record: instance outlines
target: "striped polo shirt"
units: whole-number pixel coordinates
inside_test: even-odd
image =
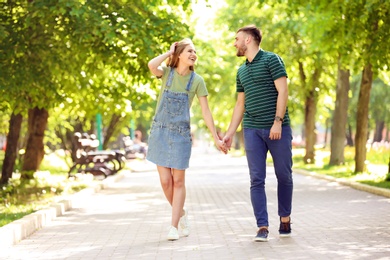
[[[245,92],[245,111],[243,121],[243,128],[253,128],[268,129],[272,127],[276,113],[276,108],[278,93],[274,83],[274,81],[281,77],[287,76],[286,70],[282,59],[277,54],[260,49],[254,59],[250,62],[247,60],[238,70],[236,80],[236,92]],[[290,121],[287,108],[284,116],[282,125],[286,126],[290,125]]]

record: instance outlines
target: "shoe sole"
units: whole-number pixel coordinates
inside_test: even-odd
[[[289,234],[279,234],[279,237],[286,238],[291,237],[291,233]]]
[[[168,241],[175,241],[179,239],[180,238],[167,238]]]
[[[254,241],[257,242],[268,242],[268,238],[255,238]]]

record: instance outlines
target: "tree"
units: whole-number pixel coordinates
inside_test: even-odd
[[[319,16],[325,16],[328,21],[328,26],[322,28],[326,28],[324,33],[320,39],[321,43],[327,43],[325,47],[327,51],[335,56],[334,58],[337,62],[336,98],[332,121],[330,158],[329,165],[339,165],[344,163],[344,150],[347,133],[347,120],[349,100],[349,95],[350,85],[349,81],[350,75],[350,66],[354,59],[354,52],[351,52],[354,40],[352,35],[349,32],[348,27],[353,15],[347,2],[331,1],[315,1],[313,6]]]
[[[21,114],[18,114],[12,113],[9,125],[10,125],[7,137],[7,146],[4,159],[0,184],[1,185],[8,183],[8,180],[12,177],[12,173],[14,169],[18,151],[17,146],[18,146],[18,142],[17,141],[19,138],[20,131],[17,130],[21,128],[22,120],[23,118]],[[16,129],[16,131],[13,130]]]
[[[3,22],[0,29],[3,33],[0,44],[0,54],[3,61],[0,65],[1,77],[1,87],[7,95],[0,97],[1,101],[16,100],[24,104],[18,111],[29,111],[29,115],[39,115],[31,120],[30,127],[37,126],[35,122],[42,122],[41,128],[29,129],[29,138],[23,169],[34,171],[39,167],[40,153],[31,153],[32,148],[44,138],[33,141],[34,137],[43,138],[49,111],[57,105],[78,101],[86,107],[94,107],[87,112],[98,111],[103,107],[114,107],[113,103],[104,102],[109,95],[114,100],[123,102],[126,98],[123,94],[134,85],[150,82],[147,61],[153,54],[165,46],[164,42],[170,43],[189,30],[179,14],[182,14],[191,1],[183,0],[171,1],[169,6],[159,6],[158,4],[139,1],[130,5],[127,0],[113,0],[109,4],[104,1],[62,1],[36,0],[17,2],[9,1],[3,2],[0,11],[0,17]],[[117,83],[118,88],[108,94],[105,83]],[[39,150],[43,151],[43,145],[39,145]],[[80,97],[81,91],[87,94]],[[110,79],[105,81],[107,74]]]
[[[341,62],[339,60],[338,67],[338,72],[336,90],[336,100],[335,107],[333,115],[331,135],[331,149],[329,165],[339,165],[344,163],[344,150],[347,132],[346,130],[347,122],[348,103],[349,99],[348,94],[350,87],[349,79],[350,75],[350,71],[342,68]]]
[[[366,148],[368,133],[368,121],[370,96],[374,74],[378,74],[378,71],[387,67],[388,69],[388,62],[390,58],[390,3],[387,1],[373,1],[363,2],[354,2],[358,14],[354,25],[351,29],[360,41],[357,47],[361,49],[360,63],[363,67],[356,118],[357,121],[355,143],[356,143],[355,152],[355,173],[362,172],[365,170]]]

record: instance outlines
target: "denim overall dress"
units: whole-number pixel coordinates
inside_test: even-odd
[[[159,166],[183,170],[188,168],[191,153],[192,141],[190,127],[190,120],[189,97],[188,93],[191,87],[195,74],[192,70],[192,72],[185,93],[175,92],[169,90],[173,81],[174,73],[174,69],[171,68],[162,97],[153,121],[148,142],[148,151],[146,159],[154,163]]]

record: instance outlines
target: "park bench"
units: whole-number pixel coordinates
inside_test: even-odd
[[[125,164],[125,156],[124,152],[117,150],[110,150],[98,151],[97,149],[99,142],[94,135],[89,135],[86,133],[81,134],[81,133],[76,132],[74,136],[75,140],[76,149],[75,150],[76,154],[74,157],[74,163],[69,170],[68,177],[72,177],[75,176],[75,173],[89,173],[95,176],[102,176],[105,178],[111,175],[115,174],[124,168]]]

